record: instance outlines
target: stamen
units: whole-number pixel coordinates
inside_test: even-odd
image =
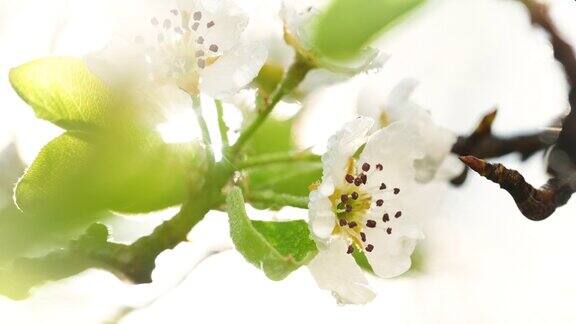
[[[203,44],[204,42],[204,38],[201,36],[197,38],[196,43],[199,44]]]
[[[347,254],[352,254],[354,251],[354,247],[351,245],[349,245],[347,250]]]
[[[370,169],[370,164],[366,163],[365,162],[362,166],[362,170],[365,172],[368,172]]]
[[[159,23],[158,19],[154,17],[151,19],[151,24],[155,26],[157,26]]]
[[[402,216],[402,212],[401,211],[398,211],[397,213],[396,211],[395,218],[398,218]]]
[[[163,27],[167,30],[170,29],[172,23],[169,19],[165,19],[163,23]]]
[[[382,163],[381,165],[380,163],[376,165],[376,169],[379,171],[382,171],[383,169]]]
[[[376,221],[372,220],[367,220],[366,225],[367,227],[372,228],[376,227]]]
[[[210,28],[214,26],[215,25],[214,21],[209,21],[211,22],[208,22],[206,26],[208,27],[206,28]]]
[[[376,201],[376,205],[379,207],[381,207],[383,204],[385,202],[381,199],[379,199]]]
[[[387,187],[385,183],[382,183],[379,188],[381,190],[385,190]]]
[[[209,46],[209,50],[213,52],[217,52],[218,50],[218,46],[214,44],[213,44]]]
[[[353,200],[357,200],[359,198],[359,194],[356,192],[352,192],[351,196]]]
[[[392,228],[388,227],[386,231],[388,235],[389,233],[389,236],[392,232]]]
[[[346,182],[347,182],[351,184],[353,183],[355,179],[353,178],[355,177],[349,174],[348,173],[345,177]]]
[[[375,247],[371,244],[368,244],[365,249],[367,252],[372,252],[374,248]]]
[[[358,178],[354,179],[354,185],[359,186],[362,184],[362,179],[360,177],[356,177]]]
[[[177,34],[183,35],[183,31],[181,27],[175,27],[174,30]]]
[[[346,208],[346,212],[350,213],[353,209],[352,205],[348,204],[344,207]]]
[[[398,188],[394,188],[394,194],[396,195],[400,193],[400,189]]]
[[[191,29],[192,27],[192,30],[197,31],[198,27],[199,29],[199,24],[200,23],[196,22],[192,25]]]
[[[171,12],[171,13],[176,16],[180,13],[179,12],[177,9],[173,9],[169,11]]]
[[[357,223],[353,221],[349,223],[348,222],[348,226],[349,228],[353,228],[357,226]]]
[[[385,213],[382,218],[383,222],[388,222],[390,220],[389,215],[388,213]]]
[[[367,182],[367,176],[365,174],[361,174],[360,177],[363,184],[366,184]]]
[[[195,56],[198,57],[204,56],[204,54],[205,54],[203,50],[198,50],[197,52],[196,50]]]
[[[200,11],[196,11],[193,15],[193,19],[196,21],[200,20],[202,17],[202,13]]]
[[[205,60],[203,59],[198,59],[197,62],[198,67],[202,69],[205,68]]]
[[[366,234],[364,232],[360,232],[360,234],[362,242],[366,242]]]
[[[346,226],[347,222],[346,219],[342,218],[339,220],[339,225],[342,227]]]
[[[341,202],[346,203],[349,199],[348,195],[343,194],[342,196],[341,194]]]

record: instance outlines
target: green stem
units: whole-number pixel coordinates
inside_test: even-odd
[[[197,121],[201,129],[202,133],[203,140],[206,145],[211,146],[211,140],[207,124],[203,115],[203,114],[200,97],[196,95],[195,95],[191,97],[193,101],[193,106],[197,119]]]
[[[309,198],[307,197],[295,196],[287,194],[281,194],[270,191],[253,191],[248,194],[247,200],[251,202],[260,203],[264,203],[268,205],[278,206],[279,207],[288,206],[300,208],[304,209],[308,208]]]
[[[247,142],[261,126],[278,103],[286,95],[293,91],[302,81],[311,69],[311,66],[298,56],[295,61],[286,73],[283,79],[272,94],[267,99],[263,108],[259,113],[256,118],[242,133],[235,144],[230,148],[229,156],[235,157]]]
[[[320,162],[320,156],[312,154],[308,151],[303,151],[301,152],[292,152],[268,154],[252,157],[243,161],[239,162],[235,164],[235,170],[241,170],[251,168],[259,166],[280,163],[284,163],[304,161],[315,162]]]
[[[217,108],[218,124],[219,130],[223,148],[226,149],[229,147],[229,141],[227,133],[229,129],[225,122],[223,118],[224,113],[223,110],[222,102],[219,100],[215,100],[216,110]]]

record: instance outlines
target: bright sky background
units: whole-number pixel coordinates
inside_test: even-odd
[[[576,316],[573,302],[576,298],[576,263],[573,256],[576,205],[573,201],[545,222],[533,223],[522,218],[511,199],[494,185],[471,175],[465,187],[454,189],[445,184],[434,184],[425,188],[427,199],[413,202],[427,212],[424,244],[425,271],[394,280],[370,280],[379,295],[371,305],[339,307],[327,292],[318,289],[305,267],[281,282],[269,281],[232,249],[210,257],[189,272],[209,250],[230,248],[226,217],[219,212],[211,215],[189,235],[191,241],[161,255],[152,285],[128,286],[106,272],[92,270],[75,277],[39,288],[28,301],[15,302],[0,298],[0,322],[12,324],[35,323],[104,323],[125,306],[139,306],[147,303],[190,272],[179,287],[171,290],[153,304],[126,317],[122,324],[214,322],[291,323],[309,322],[344,323],[360,322],[415,323],[575,323]],[[560,68],[554,60],[544,34],[532,28],[524,8],[512,0],[431,0],[424,9],[378,42],[380,48],[391,55],[380,75],[372,78],[361,78],[317,92],[304,103],[309,109],[301,125],[301,145],[321,147],[329,135],[354,114],[356,95],[366,82],[380,90],[384,97],[401,78],[412,77],[420,81],[414,100],[431,111],[436,121],[458,133],[468,132],[485,112],[496,106],[501,107],[494,129],[503,134],[531,131],[545,126],[566,108],[567,89]],[[43,144],[59,133],[57,128],[38,120],[10,88],[6,78],[9,68],[35,58],[53,54],[82,55],[105,44],[110,14],[139,9],[125,0],[0,0],[0,148],[15,139],[23,158],[29,163]],[[153,217],[130,218],[114,224],[115,239],[128,241],[149,232],[163,215]],[[576,4],[574,0],[552,1],[553,14],[567,39],[576,44]],[[270,0],[241,0],[255,17],[254,33],[273,29],[269,22],[278,3]],[[502,160],[508,165],[521,170],[532,183],[539,184],[546,180],[541,154],[522,164],[515,155]],[[289,209],[279,213],[278,217],[305,217],[301,210]],[[186,129],[185,124],[167,130],[177,137],[192,136],[177,130]],[[238,113],[229,112],[228,119],[238,124]],[[258,211],[257,217],[271,216]]]

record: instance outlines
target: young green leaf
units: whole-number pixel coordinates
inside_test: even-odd
[[[66,132],[43,148],[36,159],[18,183],[15,193],[18,205],[24,212],[38,214],[72,214],[76,218],[80,212],[104,210],[108,209],[126,212],[145,212],[163,208],[180,203],[184,200],[188,187],[188,181],[202,166],[201,149],[197,144],[167,145],[155,136],[143,133],[139,136],[133,136],[126,139],[116,137],[96,136],[88,133]]]
[[[323,14],[319,15],[315,39],[315,47],[325,56],[332,59],[347,59],[354,56],[380,33],[391,26],[397,19],[410,11],[424,0],[334,0]]]
[[[111,96],[105,85],[94,75],[89,71],[81,59],[62,57],[51,57],[33,61],[12,69],[9,74],[9,78],[13,87],[23,100],[27,102],[34,110],[38,118],[44,119],[68,130],[84,130],[91,129],[102,124],[105,115],[110,106]]]
[[[288,276],[291,272],[308,263],[317,253],[316,245],[310,238],[310,234],[306,222],[300,220],[296,221],[276,222],[252,221],[248,218],[245,209],[245,204],[241,189],[235,187],[227,197],[227,209],[229,217],[230,233],[237,250],[251,263],[264,271],[267,277],[273,280],[281,280]]]
[[[285,194],[303,197],[309,195],[309,187],[315,182],[321,179],[322,175],[322,164],[319,162],[303,161],[301,162],[295,162],[269,165],[253,168],[247,171],[247,180],[250,190],[267,191],[271,191],[280,194]]]

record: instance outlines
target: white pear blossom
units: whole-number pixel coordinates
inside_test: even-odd
[[[386,56],[382,54],[375,48],[367,47],[355,58],[347,61],[339,61],[331,60],[321,55],[314,46],[313,41],[313,36],[315,27],[316,19],[326,1],[292,0],[283,1],[281,12],[281,17],[284,23],[284,37],[286,42],[303,58],[312,66],[330,71],[335,74],[342,74],[354,75],[360,72],[379,68],[385,60]]]
[[[411,256],[418,240],[424,238],[411,207],[415,200],[410,197],[415,174],[414,161],[424,156],[424,148],[415,128],[415,124],[410,121],[398,121],[368,136],[375,120],[367,117],[359,117],[330,138],[327,151],[322,157],[323,180],[310,195],[309,210],[311,232],[320,250],[319,254],[308,266],[321,288],[331,290],[341,303],[365,304],[374,298],[374,293],[368,288],[366,278],[351,254],[355,251],[363,251],[376,275],[385,278],[397,276],[407,271],[411,265]]]
[[[243,33],[248,23],[248,16],[231,0],[145,0],[140,2],[134,10],[127,11],[122,17],[113,40],[105,49],[88,57],[87,62],[90,68],[106,82],[129,84],[136,88],[146,89],[149,83],[160,85],[173,85],[192,95],[203,93],[216,97],[232,94],[252,81],[258,73],[266,58],[266,50],[262,45],[246,42]]]
[[[411,95],[417,86],[417,82],[412,79],[404,79],[393,89],[386,100],[378,89],[366,88],[360,93],[358,101],[358,114],[369,117],[377,121],[373,130],[377,130],[397,121],[410,120],[415,126],[415,131],[423,143],[426,150],[424,158],[415,161],[416,173],[416,179],[420,182],[429,182],[435,177],[444,179],[456,176],[461,170],[461,163],[455,161],[455,157],[450,156],[451,149],[456,140],[455,134],[448,130],[434,123],[429,112],[410,100]]]

